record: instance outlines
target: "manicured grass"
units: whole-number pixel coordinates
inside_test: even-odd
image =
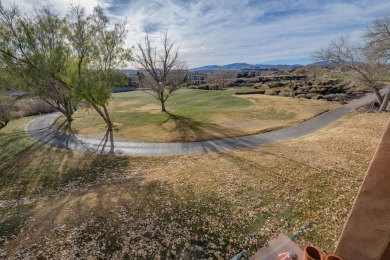
[[[250,149],[200,155],[151,158],[81,154],[51,148],[31,140],[25,132],[25,124],[32,119],[15,120],[6,128],[0,131],[0,255],[11,258],[18,254],[20,258],[58,259],[63,258],[108,258],[124,259],[147,258],[152,259],[165,258],[173,259],[187,256],[194,258],[212,258],[216,252],[226,259],[239,249],[244,248],[253,252],[284,229],[291,236],[310,221],[314,222],[313,226],[298,239],[301,246],[313,244],[325,252],[332,252],[372,156],[389,119],[389,114],[359,114],[353,113],[328,127],[308,136],[287,142]]]
[[[327,110],[334,108],[338,105],[327,101],[307,100],[259,95],[251,95],[235,96],[236,89],[231,89],[224,91],[211,91],[182,89],[173,93],[166,103],[168,113],[161,112],[161,107],[157,100],[147,93],[140,91],[114,94],[109,104],[109,108],[112,119],[116,126],[114,133],[114,137],[119,140],[155,141],[160,142],[185,141],[197,141],[258,133],[288,126],[312,117]],[[73,123],[72,128],[77,134],[99,138],[104,135],[106,127],[103,121],[94,111],[86,112],[82,110],[75,115],[76,119]]]

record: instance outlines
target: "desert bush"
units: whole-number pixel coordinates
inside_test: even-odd
[[[235,95],[241,95],[256,94],[265,94],[266,91],[262,90],[260,90],[258,91],[241,92],[236,92]]]
[[[329,101],[333,101],[335,97],[335,94],[327,94],[329,95],[325,95],[324,98],[325,99]]]
[[[208,84],[201,84],[199,85],[192,85],[187,88],[191,89],[199,89],[208,90]]]
[[[281,82],[269,82],[268,85],[270,88],[284,87],[286,84]]]
[[[281,96],[287,97],[291,97],[294,96],[293,92],[290,90],[283,90],[278,94]]]
[[[321,95],[315,95],[311,97],[311,99],[316,100],[324,99],[323,98],[323,96]]]
[[[294,71],[293,74],[296,75],[303,75],[307,74],[307,71],[304,69],[298,69]]]
[[[294,97],[298,98],[306,98],[306,94],[299,94]]]
[[[347,98],[347,96],[343,93],[337,93],[336,95],[335,93],[334,101],[344,102]]]
[[[274,90],[266,90],[265,93],[265,95],[276,95],[279,93]]]
[[[220,88],[221,87],[217,84],[209,84],[208,87],[209,90],[219,90]]]
[[[187,88],[192,89],[210,90],[220,90],[220,86],[217,84],[202,84],[200,85],[192,85]]]
[[[55,112],[56,110],[41,99],[39,98],[25,98],[18,101],[15,105],[14,111],[12,113],[13,117],[18,118],[22,117],[35,115],[40,114]]]
[[[307,97],[305,98],[310,99],[314,96],[316,95],[312,93],[308,93],[304,95]]]

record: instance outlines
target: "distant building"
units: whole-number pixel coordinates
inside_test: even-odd
[[[203,73],[197,72],[190,72],[188,76],[188,81],[189,79],[190,84],[195,85],[205,84],[206,82],[206,77],[207,75]]]
[[[138,72],[126,72],[127,77],[128,75],[129,81],[129,85],[137,86],[138,88],[139,84],[139,77]]]

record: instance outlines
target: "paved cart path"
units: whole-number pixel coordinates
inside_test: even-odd
[[[345,105],[293,126],[271,132],[240,137],[236,137],[214,140],[195,142],[154,143],[150,142],[132,142],[116,141],[110,132],[100,140],[87,138],[75,135],[71,133],[66,133],[56,130],[52,125],[53,121],[60,115],[56,113],[43,116],[29,123],[27,127],[30,136],[42,143],[58,148],[87,153],[120,154],[139,156],[178,155],[187,154],[195,154],[224,151],[235,149],[247,148],[280,142],[300,137],[314,132],[326,126],[342,117],[353,110],[375,100],[375,95],[371,94],[355,100]]]

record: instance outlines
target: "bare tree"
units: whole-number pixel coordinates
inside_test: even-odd
[[[376,59],[380,58],[386,60],[386,63],[388,63],[390,56],[390,16],[386,16],[375,19],[369,28],[368,28],[363,36],[366,41],[366,45],[368,46],[367,50],[367,55]],[[388,106],[390,99],[390,92],[385,97],[379,110],[381,111],[385,110]]]
[[[187,65],[179,59],[179,52],[178,48],[174,49],[175,42],[169,42],[167,33],[166,31],[162,40],[162,50],[159,50],[156,46],[152,47],[148,33],[146,36],[143,44],[137,44],[140,53],[135,56],[135,61],[139,68],[144,73],[143,84],[149,87],[153,96],[161,102],[161,111],[166,112],[165,103],[172,92],[182,87],[186,83],[188,71],[187,69]]]
[[[366,41],[367,46],[369,46],[369,54],[375,57],[384,57],[388,59],[390,58],[390,16],[384,16],[373,21],[370,27],[369,26],[363,36]]]
[[[225,88],[231,81],[231,80],[234,76],[234,72],[220,69],[222,70],[217,70],[210,72],[207,76],[207,83],[217,84],[219,87],[220,88]]]
[[[324,47],[314,53],[314,59],[318,61],[325,61],[338,66],[342,66],[348,70],[353,78],[369,88],[374,92],[380,105],[380,111],[384,111],[387,107],[390,93],[386,94],[385,98],[381,95],[380,90],[384,85],[384,77],[386,74],[386,65],[387,59],[381,55],[372,55],[373,51],[370,46],[351,42],[347,36],[344,36],[332,41],[327,47]]]

